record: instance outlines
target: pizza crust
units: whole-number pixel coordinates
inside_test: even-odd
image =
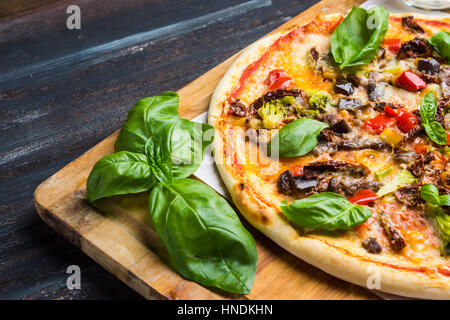
[[[252,225],[290,253],[332,275],[360,286],[368,287],[368,282],[374,274],[380,274],[380,291],[408,297],[435,299],[450,299],[450,277],[435,273],[431,274],[414,270],[409,270],[403,261],[391,266],[383,262],[383,255],[370,255],[362,248],[349,247],[329,237],[302,235],[285,219],[279,211],[254,197],[254,193],[250,185],[243,183],[232,174],[224,163],[224,138],[222,132],[216,128],[215,138],[213,142],[215,161],[222,178],[239,210]],[[236,60],[224,76],[213,93],[210,104],[208,119],[209,124],[216,126],[216,122],[222,115],[223,103],[228,92],[237,85],[240,76],[247,66],[258,59],[262,54],[274,41],[287,32],[266,36],[248,47]],[[420,16],[420,18],[431,19],[426,16]],[[411,269],[418,265],[411,265]]]

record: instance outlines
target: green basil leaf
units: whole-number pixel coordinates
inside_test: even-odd
[[[442,195],[439,197],[440,205],[443,206],[450,206],[450,195]]]
[[[350,203],[346,198],[338,194],[327,192],[322,192],[306,198],[293,201],[290,205],[284,200],[280,205],[282,211],[286,217],[296,225],[304,228],[329,231],[340,230],[349,230],[365,222],[372,214],[371,210],[367,207]]]
[[[446,145],[447,143],[447,138],[446,131],[442,126],[441,124],[436,121],[434,121],[430,123],[421,123],[424,128],[429,138],[434,142],[441,145]]]
[[[335,60],[339,65],[341,69],[350,66],[364,65],[370,63],[376,55],[386,34],[389,25],[388,21],[389,13],[386,9],[380,6],[375,6],[368,10],[354,6],[352,10],[334,31],[331,37],[331,51]]]
[[[172,166],[170,160],[170,156],[168,152],[162,147],[160,140],[154,137],[150,137],[147,142],[145,148],[146,155],[150,164],[152,172],[158,181],[165,184],[171,184],[173,176],[172,171]]]
[[[194,173],[200,165],[214,137],[214,129],[211,125],[197,122],[195,122],[180,118],[178,121],[167,127],[163,135],[164,147],[170,156],[170,160],[172,164],[172,168],[173,176],[177,178],[183,178],[188,177]]]
[[[203,183],[190,179],[174,179],[172,185],[166,186],[159,184],[151,191],[149,202],[149,210],[153,225],[160,238],[167,248],[169,256],[169,264],[179,273],[186,278],[206,286],[213,286],[232,293],[246,294],[250,292],[255,276],[257,260],[257,253],[255,243],[251,235],[242,225],[239,219],[229,204],[213,190]]]
[[[147,158],[144,154],[122,151],[105,156],[95,164],[87,180],[87,189],[89,200],[92,201],[102,198],[116,195],[132,193],[137,193],[149,190],[157,182],[148,163]]]
[[[179,98],[177,93],[168,91],[158,96],[144,98],[140,100],[130,109],[126,123],[123,126],[115,145],[116,151],[129,151],[141,153],[145,153],[145,146],[148,139],[152,136],[160,137],[165,128],[173,122],[179,120],[178,112]]]
[[[447,63],[448,62],[450,61],[450,32],[442,31],[432,36],[428,41],[429,43],[438,54],[447,59]]]
[[[437,107],[437,102],[433,92],[428,92],[423,98],[421,102],[420,109],[420,116],[423,124],[424,123],[429,123],[435,120]]]
[[[269,155],[274,155],[278,146],[279,155],[282,157],[294,157],[304,155],[313,150],[318,142],[317,138],[321,130],[327,128],[328,124],[307,118],[300,118],[284,126],[271,140],[268,146]]]
[[[435,186],[431,184],[426,184],[421,187],[420,191],[420,195],[423,200],[429,203],[436,205],[440,205],[439,192],[438,188]]]

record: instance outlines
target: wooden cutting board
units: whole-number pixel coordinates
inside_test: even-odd
[[[45,222],[105,268],[146,298],[191,299],[376,299],[375,295],[368,290],[337,279],[302,261],[279,247],[266,237],[244,222],[255,238],[259,256],[257,272],[253,289],[249,295],[239,296],[211,290],[184,279],[169,268],[158,256],[165,251],[156,234],[148,225],[147,194],[132,195],[116,197],[100,200],[94,209],[86,200],[86,180],[94,164],[103,156],[114,151],[114,145],[118,132],[107,138],[39,185],[34,194],[36,210]],[[238,53],[178,91],[180,98],[180,115],[190,119],[207,110],[212,92],[223,75],[239,54]],[[296,25],[308,23],[319,14],[338,12],[344,13],[354,5],[362,4],[363,0],[323,0],[274,31],[292,28]]]

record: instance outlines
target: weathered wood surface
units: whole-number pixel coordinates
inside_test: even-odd
[[[4,140],[0,148],[0,175],[2,180],[0,254],[0,298],[137,298],[137,295],[42,223],[34,212],[31,193],[38,183],[69,162],[106,136],[118,129],[125,119],[127,110],[139,98],[170,89],[178,89],[252,42],[310,6],[314,1],[231,1],[225,2],[183,1],[135,1],[131,4],[116,0],[100,5],[98,1],[82,0],[77,2],[82,9],[82,30],[70,31],[65,28],[65,9],[70,2],[63,1],[33,10],[32,14],[0,20],[0,100],[2,120],[0,126]],[[282,258],[285,273],[298,269],[304,270],[312,281],[316,279],[329,284],[334,294],[323,296],[316,292],[316,298],[339,298],[339,292],[346,291],[349,298],[369,298],[374,297],[364,290],[333,278],[289,255],[275,246],[266,238],[256,233],[260,248]],[[195,106],[187,116],[192,116],[201,111],[208,101],[205,95],[196,95],[196,86],[203,87],[198,80],[179,93],[189,97]],[[65,269],[72,264],[80,265],[82,272],[82,290],[67,291]],[[131,286],[143,286],[130,276],[126,265],[104,265],[113,273]],[[82,250],[107,263],[95,242],[95,230],[84,241]],[[190,290],[177,289],[184,295],[205,289],[189,282]],[[138,272],[153,271],[147,267],[145,259],[135,266]],[[120,222],[129,235],[135,220]],[[81,240],[69,232],[63,235],[81,247]],[[149,298],[162,297],[149,287],[143,294]],[[133,35],[142,31],[146,41],[141,45]],[[253,293],[263,291],[258,280]],[[51,217],[46,217],[47,222],[57,224]],[[77,209],[77,203],[64,203]],[[270,279],[274,275],[263,273],[264,277]],[[349,5],[350,1],[343,1],[338,5]],[[136,251],[147,249],[141,245]],[[118,38],[124,41],[110,43]],[[56,196],[61,196],[65,192],[57,192]],[[316,14],[309,13],[308,20]]]

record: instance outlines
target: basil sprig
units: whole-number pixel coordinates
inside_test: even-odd
[[[428,41],[428,42],[437,53],[448,60],[446,61],[449,62],[450,60],[450,32],[442,31],[432,36]]]
[[[268,146],[269,155],[274,155],[278,146],[278,152],[281,157],[295,157],[305,155],[314,149],[318,142],[317,138],[321,130],[327,128],[328,124],[307,118],[300,118],[284,126],[271,140]]]
[[[281,202],[280,207],[284,215],[292,222],[299,227],[318,230],[332,231],[337,230],[349,230],[365,222],[372,214],[371,210],[365,206],[350,203],[344,196],[335,193],[327,192],[318,193],[304,199],[296,200],[289,204],[285,201]]]
[[[377,53],[386,34],[389,25],[388,21],[389,13],[386,9],[381,6],[375,6],[368,10],[354,6],[351,11],[343,21],[338,26],[334,31],[331,37],[331,51],[334,59],[341,69],[350,66],[364,65],[370,63]]]
[[[435,120],[437,109],[437,104],[435,96],[432,92],[428,92],[423,98],[421,102],[420,109],[420,114],[422,125],[426,132],[429,138],[434,142],[441,145],[447,145],[447,139],[446,132],[442,125]]]
[[[450,206],[450,195],[439,195],[439,191],[437,187],[431,184],[426,184],[421,187],[420,191],[420,195],[423,200],[431,204],[441,206]]]
[[[101,159],[94,167],[89,176],[87,183],[88,196],[90,201],[115,195],[143,192],[151,189],[149,201],[149,209],[152,225],[167,249],[167,261],[170,266],[184,277],[206,286],[212,286],[232,293],[245,294],[250,292],[256,271],[257,257],[256,245],[251,235],[242,225],[236,214],[229,204],[213,190],[203,183],[187,178],[196,171],[202,160],[207,148],[211,144],[213,137],[213,129],[210,125],[192,122],[178,116],[178,95],[174,92],[165,92],[159,96],[142,99],[130,110],[127,121],[122,129],[115,146],[116,152]]]

